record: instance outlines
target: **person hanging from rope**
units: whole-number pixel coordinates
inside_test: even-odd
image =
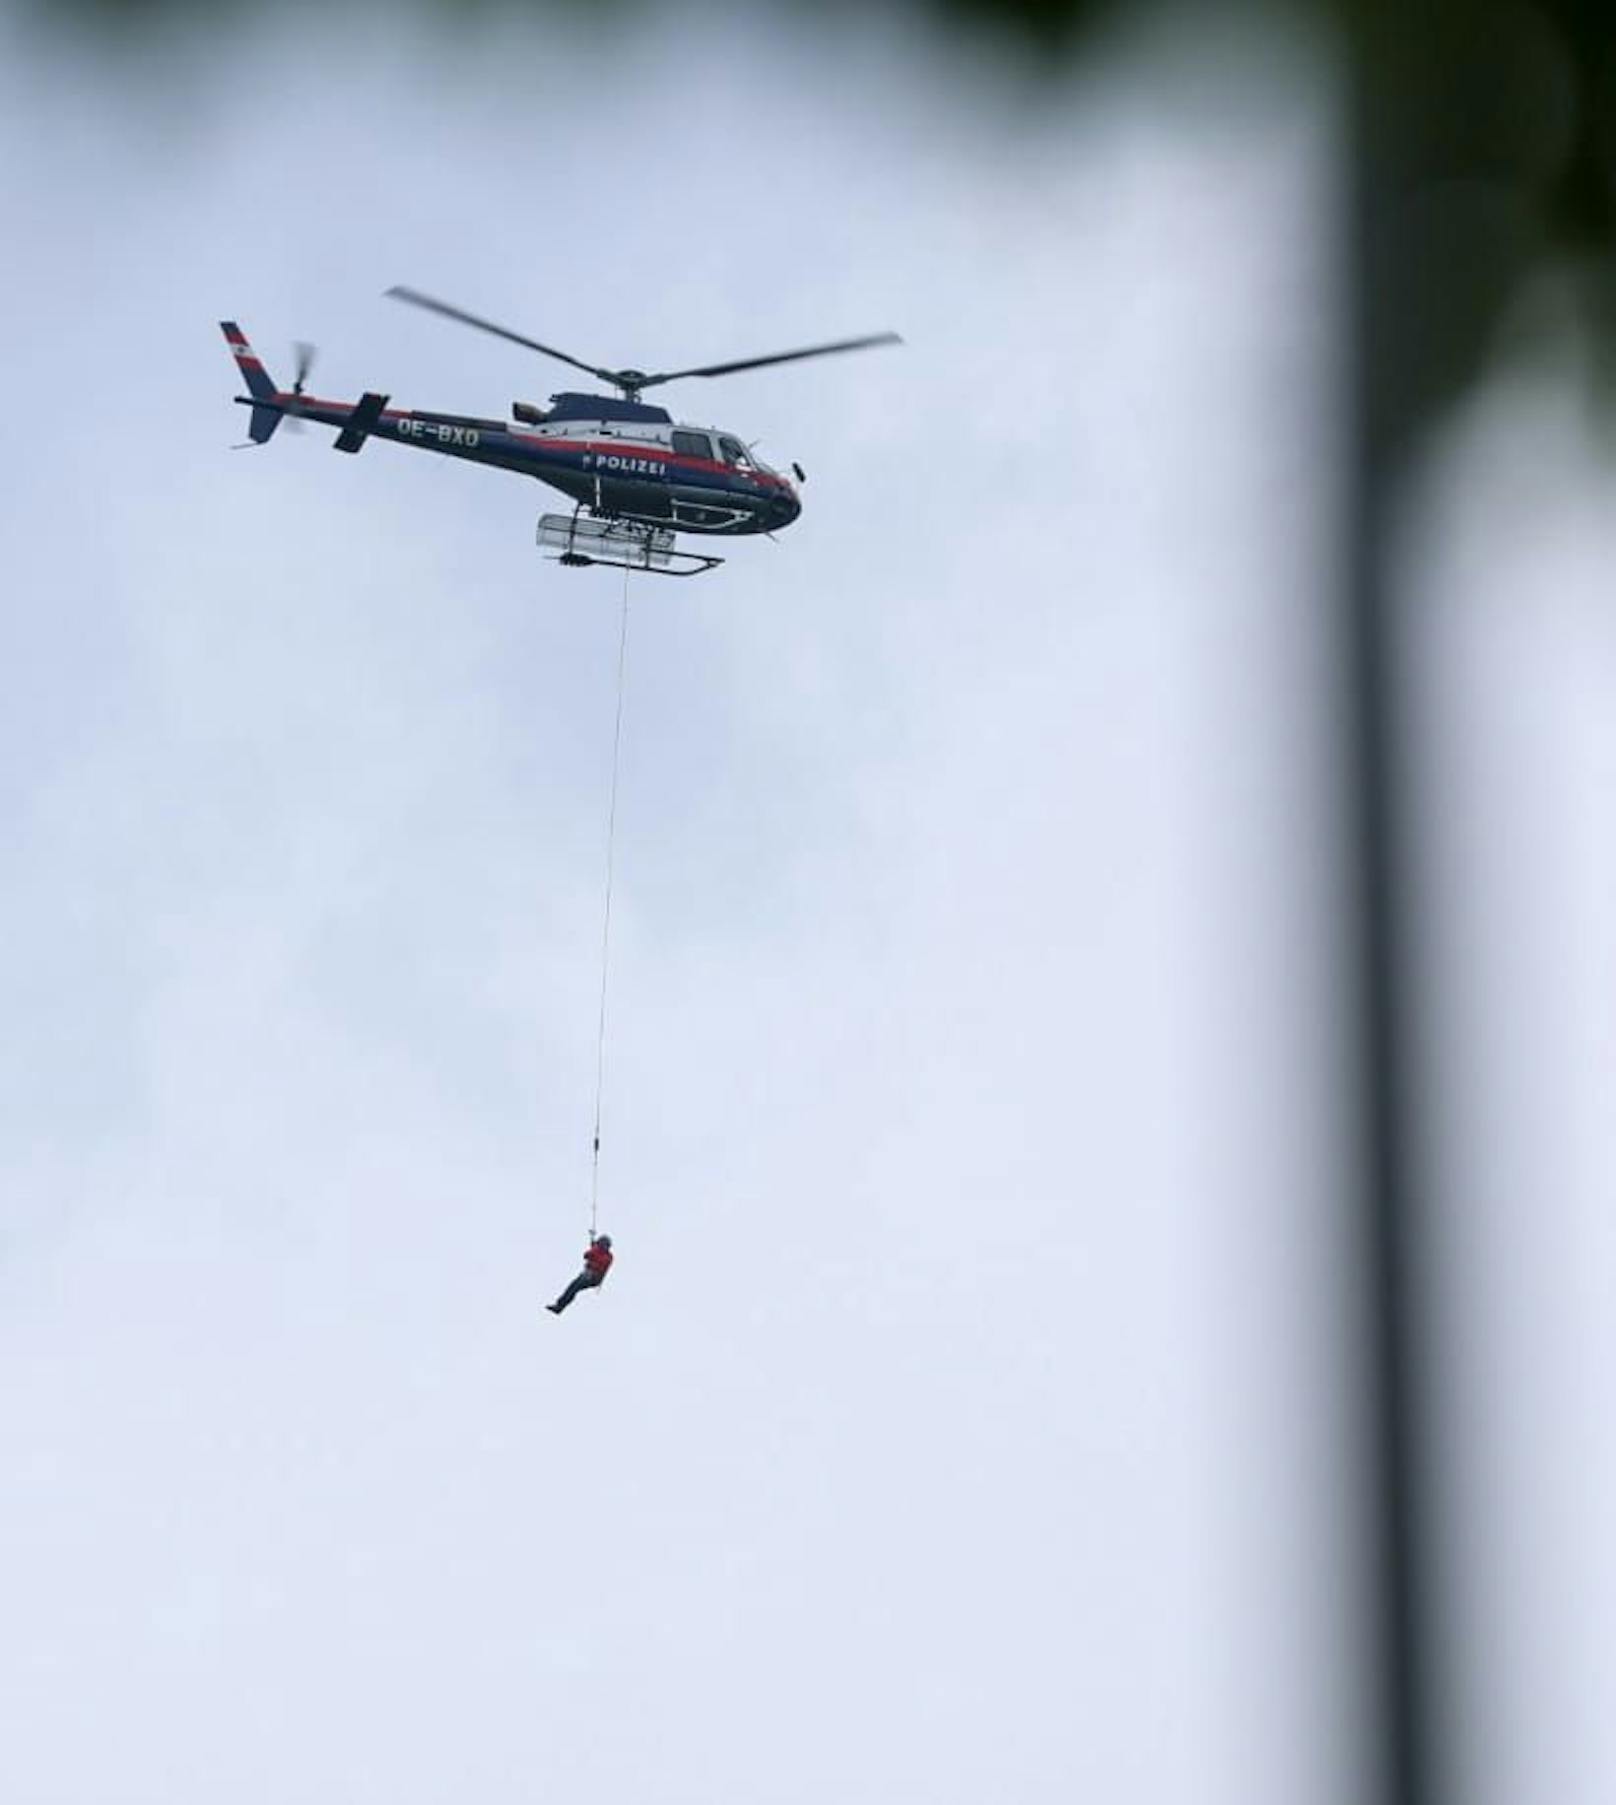
[[[595,1231],[601,1144],[602,1103],[604,1092],[607,994],[617,806],[623,714],[624,682],[628,621],[628,566],[624,570],[617,664],[617,701],[613,740],[611,790],[607,824],[605,886],[601,942],[601,974],[596,1057],[596,1083],[589,1221],[590,1242],[584,1253],[582,1269],[556,1300],[545,1307],[553,1314],[562,1314],[582,1291],[603,1285],[613,1261],[611,1237]]]
[[[582,1291],[597,1288],[602,1285],[613,1262],[612,1244],[610,1235],[593,1235],[583,1258],[582,1269],[557,1299],[545,1307],[552,1313],[559,1314],[566,1310]]]

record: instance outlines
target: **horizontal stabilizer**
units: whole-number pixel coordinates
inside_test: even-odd
[[[334,444],[334,450],[350,453],[357,453],[374,430],[389,399],[387,396],[367,391],[353,409]]]

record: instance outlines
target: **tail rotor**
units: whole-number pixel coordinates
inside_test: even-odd
[[[289,393],[294,397],[303,397],[305,386],[317,356],[317,347],[306,341],[293,341],[294,361],[294,381]],[[301,431],[304,423],[298,414],[292,412],[287,414],[287,422],[294,431]]]

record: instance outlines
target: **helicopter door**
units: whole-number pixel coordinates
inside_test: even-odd
[[[599,445],[590,474],[595,484],[594,506],[604,515],[656,522],[669,519],[668,476],[665,454],[658,446],[623,437],[606,422],[594,428]]]
[[[716,492],[723,487],[723,481],[711,467],[718,462],[713,441],[707,433],[678,427],[672,434],[674,461],[670,466],[670,510],[672,519],[680,526],[692,530],[711,530],[728,523],[731,517],[728,509],[715,508]],[[681,460],[699,459],[703,468],[693,468]]]

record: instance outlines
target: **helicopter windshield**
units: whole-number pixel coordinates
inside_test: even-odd
[[[729,439],[728,435],[719,435],[719,453],[731,469],[761,469],[766,472],[769,467],[754,451],[750,451],[737,439]]]

